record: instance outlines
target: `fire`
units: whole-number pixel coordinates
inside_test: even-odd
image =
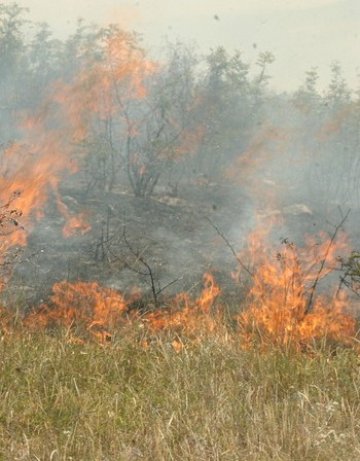
[[[66,172],[73,172],[75,168],[74,159],[74,148],[65,139],[71,139],[71,130],[77,127],[71,128],[65,125],[58,129],[47,129],[46,126],[49,121],[50,114],[44,109],[40,115],[27,119],[23,127],[24,141],[15,143],[3,152],[0,170],[0,201],[5,204],[12,196],[11,205],[16,209],[21,210],[21,217],[18,221],[21,225],[8,236],[6,249],[19,244],[19,240],[24,245],[26,244],[27,236],[37,222],[44,217],[44,207],[51,193],[57,195],[60,182]],[[58,108],[58,119],[63,108]]]
[[[300,350],[311,346],[314,340],[329,340],[354,347],[355,319],[346,313],[348,298],[341,292],[330,296],[321,294],[311,295],[315,280],[319,277],[316,262],[307,258],[302,249],[298,250],[290,244],[286,244],[281,252],[275,254],[253,236],[252,244],[260,256],[256,269],[253,273],[253,283],[247,296],[247,308],[235,317],[239,328],[233,330],[225,321],[223,304],[214,305],[222,292],[211,274],[205,274],[203,290],[198,297],[193,298],[187,293],[181,293],[168,302],[166,307],[141,315],[138,311],[130,309],[131,300],[118,291],[101,286],[96,282],[61,282],[54,284],[50,301],[22,318],[22,325],[31,332],[56,327],[65,327],[69,342],[81,342],[91,339],[102,344],[112,339],[114,332],[134,335],[145,350],[157,338],[165,338],[176,352],[180,352],[190,343],[202,341],[209,336],[234,341],[238,338],[244,348],[260,347],[266,349],[273,347],[290,347]],[[0,311],[0,328],[2,335],[11,334],[14,317],[3,307]],[[326,241],[319,245],[316,251],[318,263],[322,255],[320,250],[330,243]],[[333,264],[336,252],[334,250],[327,266]],[[331,268],[327,267],[325,273]]]
[[[138,46],[134,35],[114,28],[105,34],[102,41],[104,55],[102,59],[87,63],[69,83],[57,82],[55,98],[58,103],[66,106],[66,116],[71,126],[76,126],[72,138],[80,141],[86,138],[94,115],[98,116],[101,120],[105,120],[109,117],[121,113],[128,102],[144,98],[147,93],[145,82],[148,75],[155,71],[156,67],[154,62],[146,59],[145,54]]]
[[[191,337],[200,337],[204,333],[214,333],[218,327],[221,313],[217,312],[213,316],[211,311],[214,306],[215,302],[221,291],[211,274],[207,273],[204,276],[204,287],[199,297],[193,300],[188,293],[181,293],[175,297],[168,309],[161,309],[149,313],[143,318],[150,329],[155,332],[164,331],[171,331],[182,332]]]
[[[128,307],[127,303],[122,294],[110,288],[102,287],[96,282],[76,282],[72,283],[63,281],[55,284],[52,289],[53,293],[50,299],[50,304],[41,306],[39,310],[35,311],[25,318],[24,322],[27,327],[39,329],[56,325],[65,327],[69,329],[74,328],[79,329],[97,339],[101,341],[111,338],[111,330],[119,326],[124,323]]]
[[[114,28],[108,28],[101,42],[102,56],[81,64],[74,74],[54,83],[46,98],[32,115],[19,114],[19,131],[23,136],[3,151],[0,166],[0,222],[2,259],[11,247],[26,245],[28,234],[45,215],[44,207],[51,195],[64,219],[63,236],[84,235],[92,229],[85,211],[71,212],[61,197],[60,186],[65,175],[76,173],[79,169],[86,150],[84,146],[102,122],[116,119],[120,139],[141,138],[141,124],[137,102],[148,96],[147,80],[159,68],[154,62],[147,59],[142,49],[137,45],[136,36]],[[334,241],[325,233],[307,238],[303,249],[286,242],[278,252],[266,244],[268,232],[263,221],[261,230],[251,233],[248,250],[240,257],[250,263],[251,285],[245,301],[246,307],[236,318],[241,341],[248,347],[259,341],[261,345],[295,346],[300,349],[314,339],[328,338],[348,344],[355,335],[355,320],[345,312],[349,302],[343,291],[328,295],[318,292],[319,281],[329,275],[337,264],[337,255],[348,247],[344,236]],[[178,352],[184,347],[180,334],[197,342],[210,333],[215,335],[226,330],[222,304],[216,304],[221,292],[212,275],[204,274],[204,289],[195,299],[187,293],[180,293],[162,308],[141,315],[130,310],[130,301],[123,294],[94,282],[59,282],[55,284],[48,303],[23,317],[23,325],[30,330],[61,326],[76,332],[74,337],[89,336],[101,342],[111,338],[114,330],[137,322],[150,334],[171,333],[172,347]],[[260,203],[265,195],[269,204],[275,207],[278,188],[284,186],[265,175],[266,167],[273,162],[273,151],[279,151],[284,159],[289,155],[290,127],[278,129],[265,124],[228,175],[237,178]],[[188,152],[195,152],[207,133],[201,125],[183,132],[177,122],[170,120],[172,129],[179,139],[174,149],[163,149],[158,160],[166,160],[166,155],[175,155],[178,159]],[[149,167],[142,159],[140,150],[132,155],[130,164],[142,177],[149,173]],[[0,326],[3,331],[10,332],[11,317],[5,308],[0,307]],[[325,126],[319,138],[340,129],[344,114],[340,114],[334,126]],[[282,213],[276,209],[262,212],[263,219],[279,217]]]
[[[290,120],[280,129],[274,129],[265,125],[257,133],[247,151],[242,154],[228,175],[240,179],[254,203],[254,217],[257,222],[257,228],[248,236],[248,248],[239,254],[239,259],[244,262],[250,287],[242,303],[244,309],[237,317],[238,330],[245,348],[256,344],[266,348],[272,346],[291,346],[300,349],[316,340],[328,339],[350,344],[355,336],[355,319],[349,315],[350,302],[343,291],[339,291],[337,282],[331,273],[340,266],[338,257],[349,253],[349,247],[345,234],[337,231],[332,237],[324,232],[304,237],[304,245],[300,248],[284,240],[282,248],[278,250],[270,243],[273,229],[278,229],[287,224],[287,216],[303,215],[311,216],[312,211],[307,204],[286,202],[287,194],[291,197],[294,180],[292,174],[297,161],[307,161],[308,157],[296,159],[289,144],[298,136]],[[242,266],[237,274],[237,279],[242,281]],[[327,293],[324,293],[324,280],[327,276]],[[288,179],[282,171],[291,172]]]
[[[67,238],[77,235],[83,235],[87,233],[91,230],[91,226],[88,222],[86,214],[83,212],[81,212],[76,215],[71,215],[68,208],[65,203],[61,200],[60,194],[56,193],[56,200],[58,209],[66,221],[62,231],[64,237]]]
[[[225,177],[229,179],[236,184],[241,184],[250,194],[252,198],[262,204],[265,196],[267,204],[273,206],[277,201],[278,188],[283,186],[282,183],[278,183],[271,178],[267,178],[269,168],[274,162],[274,152],[276,152],[275,158],[281,159],[281,168],[284,168],[284,162],[287,161],[290,165],[294,163],[294,158],[288,159],[290,141],[293,130],[289,127],[278,128],[264,123],[259,129],[246,150],[239,155],[234,164],[225,171]]]
[[[142,316],[135,311],[130,311],[129,306],[132,299],[125,299],[124,295],[113,289],[100,286],[97,282],[65,282],[56,283],[52,288],[53,293],[48,303],[24,317],[24,325],[33,330],[44,329],[55,326],[61,326],[75,332],[70,338],[89,336],[99,342],[110,340],[114,331],[131,325],[136,322],[152,334],[163,332],[178,333],[182,332],[193,339],[201,339],[203,333],[215,333],[221,319],[220,314],[211,312],[216,299],[220,293],[220,289],[210,274],[205,274],[204,279],[204,287],[199,297],[193,299],[186,293],[181,293],[172,300],[169,307],[146,313]],[[173,338],[172,343],[175,350],[181,348],[181,341],[177,338]],[[142,344],[146,347],[146,339]]]
[[[241,337],[247,347],[257,342],[266,347],[270,345],[285,346],[291,345],[300,348],[314,340],[326,339],[349,343],[355,335],[355,320],[345,312],[349,301],[344,293],[335,291],[332,295],[317,293],[318,283],[338,265],[337,257],[346,247],[346,239],[343,234],[336,243],[323,233],[316,237],[307,237],[304,248],[296,248],[293,244],[285,242],[281,251],[275,253],[271,247],[266,246],[264,232],[251,235],[248,253],[255,258],[255,266],[252,283],[247,299],[247,308],[237,318]]]
[[[146,59],[144,53],[136,44],[136,37],[124,31],[109,29],[102,42],[104,57],[100,60],[93,59],[81,64],[73,76],[54,82],[47,92],[46,99],[39,104],[39,108],[30,114],[19,114],[19,132],[22,138],[6,148],[2,154],[0,169],[0,202],[5,205],[11,201],[11,207],[19,212],[17,226],[3,226],[3,235],[1,246],[3,256],[11,247],[26,246],[28,236],[39,220],[44,217],[44,207],[50,196],[54,196],[58,209],[66,221],[63,230],[63,236],[82,235],[90,231],[91,227],[84,212],[73,215],[63,202],[59,190],[61,182],[66,174],[76,173],[85,151],[82,146],[92,131],[93,120],[98,116],[102,120],[113,115],[115,111],[122,111],[127,100],[145,97],[146,89],[144,83],[146,76],[154,70],[154,64]]]
[[[67,238],[76,235],[84,235],[91,230],[91,225],[87,221],[86,217],[84,213],[79,213],[78,215],[69,217],[68,220],[63,228],[63,234],[65,238]]]

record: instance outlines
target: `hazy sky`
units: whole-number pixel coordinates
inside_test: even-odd
[[[245,59],[249,62],[255,61],[257,52],[268,50],[274,53],[276,60],[272,67],[273,80],[272,85],[278,89],[290,90],[296,88],[303,79],[305,70],[313,66],[318,66],[323,86],[327,85],[329,64],[336,59],[342,64],[346,78],[354,88],[358,81],[357,75],[360,71],[360,0],[56,0],[19,0],[15,3],[30,8],[30,19],[37,21],[47,21],[58,35],[63,36],[73,31],[75,22],[78,17],[101,24],[116,22],[128,28],[143,33],[143,46],[157,51],[164,36],[172,40],[179,39],[196,43],[201,52],[221,44],[230,50],[237,48],[242,51]]]

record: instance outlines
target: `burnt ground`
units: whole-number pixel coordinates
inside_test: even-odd
[[[90,232],[65,239],[62,235],[64,219],[57,210],[54,197],[50,197],[45,210],[45,218],[38,222],[29,237],[27,247],[23,249],[17,259],[12,279],[6,294],[6,299],[11,300],[15,296],[28,306],[41,302],[49,293],[53,283],[63,280],[96,280],[105,285],[126,292],[137,286],[144,294],[151,293],[150,279],[147,266],[138,259],[143,260],[150,268],[158,290],[164,289],[163,294],[172,294],[180,291],[200,288],[203,272],[210,271],[231,290],[232,280],[229,273],[236,268],[236,261],[213,227],[209,223],[208,218],[227,235],[236,222],[244,221],[244,230],[248,223],[248,199],[240,190],[229,199],[229,188],[225,185],[210,184],[201,186],[189,185],[176,197],[160,194],[148,199],[135,197],[126,190],[103,193],[85,193],[72,187],[63,187],[61,191],[63,200],[72,214],[85,212],[92,227]]]
[[[74,187],[74,181],[62,187],[61,194],[71,213],[85,212],[92,227],[90,232],[65,239],[62,235],[64,219],[57,210],[54,197],[50,198],[45,210],[45,218],[39,222],[29,236],[28,245],[18,256],[11,282],[5,294],[5,300],[10,304],[15,300],[28,307],[38,304],[49,295],[53,283],[64,280],[95,280],[104,285],[127,293],[137,286],[152,302],[151,287],[147,264],[150,268],[158,291],[163,289],[162,296],[170,295],[184,290],[197,292],[201,288],[202,276],[207,271],[213,273],[227,297],[238,297],[241,287],[233,281],[230,273],[238,268],[238,264],[224,240],[210,223],[209,219],[227,238],[235,250],[239,250],[245,242],[248,231],[254,227],[253,205],[247,194],[239,187],[214,183],[199,184],[189,183],[180,189],[177,197],[159,193],[148,199],[135,197],[126,189],[109,192],[85,192]],[[278,243],[282,237],[301,244],[305,233],[324,229],[331,232],[331,224],[327,216],[311,211],[311,204],[306,204],[312,213],[288,205],[284,225],[276,231],[274,238]],[[267,215],[263,224],[267,225]]]

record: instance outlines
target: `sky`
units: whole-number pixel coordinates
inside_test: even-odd
[[[118,23],[127,29],[134,30],[142,34],[144,47],[155,55],[159,54],[165,37],[170,41],[181,40],[196,47],[201,54],[220,45],[231,51],[237,49],[241,51],[245,61],[254,64],[260,51],[271,51],[276,59],[271,69],[272,78],[271,86],[278,91],[293,91],[304,81],[305,71],[313,67],[317,67],[321,76],[320,87],[325,92],[329,77],[329,67],[332,62],[339,61],[343,68],[344,75],[351,87],[357,88],[359,83],[360,65],[360,0],[59,0],[16,0],[17,4],[29,8],[29,19],[40,22],[48,22],[57,36],[63,38],[74,30],[77,17],[82,18],[89,22],[104,25],[111,23]],[[0,3],[11,3],[7,0],[0,0]]]

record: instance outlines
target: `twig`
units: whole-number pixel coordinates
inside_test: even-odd
[[[183,276],[179,277],[170,282],[163,287],[161,288],[157,291],[157,295],[158,295],[166,289],[177,282],[183,279]]]
[[[314,282],[311,288],[309,299],[304,313],[305,313],[306,316],[309,312],[312,306],[313,300],[317,286],[319,282],[321,274],[323,270],[328,256],[331,248],[336,238],[338,232],[343,225],[347,219],[350,213],[351,209],[349,209],[345,215],[343,217],[340,223],[337,225],[331,238],[322,261],[316,277]]]
[[[210,218],[206,216],[205,218],[210,224],[213,228],[223,240],[232,253],[235,258],[241,267],[252,277],[254,277],[254,275],[245,265],[239,257],[235,250],[227,238],[218,227],[214,224]]]
[[[140,252],[136,251],[132,246],[128,240],[126,234],[126,229],[124,226],[123,235],[123,239],[131,253],[136,257],[138,261],[140,261],[147,270],[147,273],[143,273],[142,275],[146,275],[149,276],[150,280],[152,293],[155,307],[157,308],[159,307],[158,296],[158,292],[156,289],[155,280],[153,272],[151,267],[143,257]]]
[[[137,269],[126,262],[125,263],[126,267],[140,275],[146,277],[150,278],[152,292],[154,303],[155,308],[158,308],[160,305],[158,296],[166,289],[177,282],[183,279],[183,276],[177,278],[173,280],[164,286],[160,288],[156,289],[155,280],[154,274],[152,268],[142,255],[145,250],[141,251],[143,252],[136,251],[128,240],[126,234],[126,229],[124,226],[123,233],[123,238],[126,245],[130,252],[135,256],[137,261],[138,261],[146,268],[146,272],[141,272],[143,271]]]

